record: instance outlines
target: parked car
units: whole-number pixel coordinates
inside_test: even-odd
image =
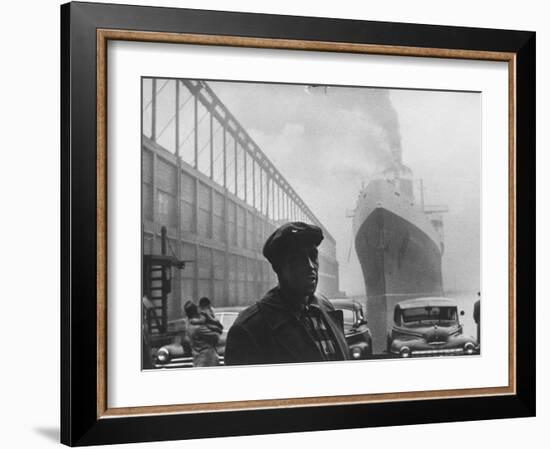
[[[220,358],[220,363],[224,364],[223,363],[223,358],[225,353],[225,349],[228,331],[235,321],[238,315],[245,307],[222,307],[214,309],[214,311],[216,318],[223,326],[223,330],[217,345],[217,351]]]
[[[456,303],[451,299],[436,297],[430,297],[403,301],[397,304],[394,309],[393,326],[387,342],[389,353],[405,358],[415,356],[466,355],[474,354],[476,347],[476,342],[475,338],[464,334]],[[460,311],[460,316],[464,316],[464,311]]]
[[[168,321],[168,329],[171,341],[159,347],[156,351],[154,358],[154,368],[175,368],[192,367],[193,365],[190,342],[187,340],[185,331],[187,324],[186,317]]]
[[[350,355],[352,359],[366,359],[372,357],[372,337],[361,305],[358,301],[351,299],[331,299],[330,301],[337,310],[343,310],[344,328],[345,337],[350,351]]]
[[[193,359],[190,344],[185,334],[186,322],[186,318],[179,319],[170,321],[168,325],[169,329],[177,329],[178,331],[172,342],[159,348],[156,354],[154,368],[184,368],[193,366]],[[236,319],[243,307],[220,307],[214,309],[215,318],[223,324],[223,330],[218,342],[216,349],[218,353],[220,361],[220,365],[224,365],[224,357],[226,340],[228,331]]]

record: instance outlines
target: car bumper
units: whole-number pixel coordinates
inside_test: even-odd
[[[470,355],[474,353],[476,346],[472,341],[459,341],[440,343],[430,343],[415,341],[410,342],[406,341],[394,342],[391,347],[391,353],[401,357],[418,357],[437,356]]]
[[[193,368],[193,357],[180,357],[178,358],[174,358],[167,362],[163,363],[156,361],[153,365],[155,369],[165,369],[188,368]],[[223,356],[219,356],[219,366],[224,366],[224,360]]]
[[[427,356],[448,355],[464,355],[465,353],[464,348],[449,348],[447,349],[411,349],[410,355],[415,356]],[[401,355],[401,351],[392,350],[392,353],[396,355]]]

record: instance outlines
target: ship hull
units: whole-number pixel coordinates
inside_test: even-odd
[[[362,269],[367,295],[367,310],[369,325],[373,338],[373,352],[382,354],[387,348],[387,335],[392,329],[394,305],[403,300],[420,297],[439,296],[443,294],[441,267],[442,245],[431,224],[417,205],[390,196],[374,195],[376,190],[359,202],[358,212],[360,221],[355,223],[355,247]]]

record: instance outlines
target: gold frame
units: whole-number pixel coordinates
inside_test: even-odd
[[[182,413],[217,412],[235,410],[254,410],[278,408],[303,407],[414,400],[513,395],[516,394],[516,221],[516,57],[516,53],[380,45],[240,37],[232,36],[149,32],[110,29],[98,29],[96,33],[97,41],[97,355],[97,418]],[[509,106],[508,110],[509,142],[509,190],[508,194],[509,218],[509,323],[508,386],[498,387],[373,394],[339,396],[332,396],[208,403],[111,408],[107,408],[107,366],[106,361],[107,343],[106,339],[107,323],[106,289],[107,271],[107,222],[106,218],[107,182],[106,162],[107,156],[107,46],[108,40],[132,41],[279,49],[355,53],[385,55],[495,61],[507,62],[509,77]]]

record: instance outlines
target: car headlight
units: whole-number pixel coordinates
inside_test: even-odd
[[[351,355],[353,359],[358,359],[361,357],[362,353],[361,348],[359,347],[353,347],[351,351]]]
[[[402,358],[406,358],[410,357],[411,353],[410,348],[406,346],[405,346],[400,349],[400,355]]]
[[[161,348],[157,353],[157,360],[161,363],[166,363],[169,361],[170,357],[169,351],[165,348]]]
[[[475,349],[475,345],[473,343],[469,342],[464,345],[464,350],[465,354],[469,355],[473,354]]]

